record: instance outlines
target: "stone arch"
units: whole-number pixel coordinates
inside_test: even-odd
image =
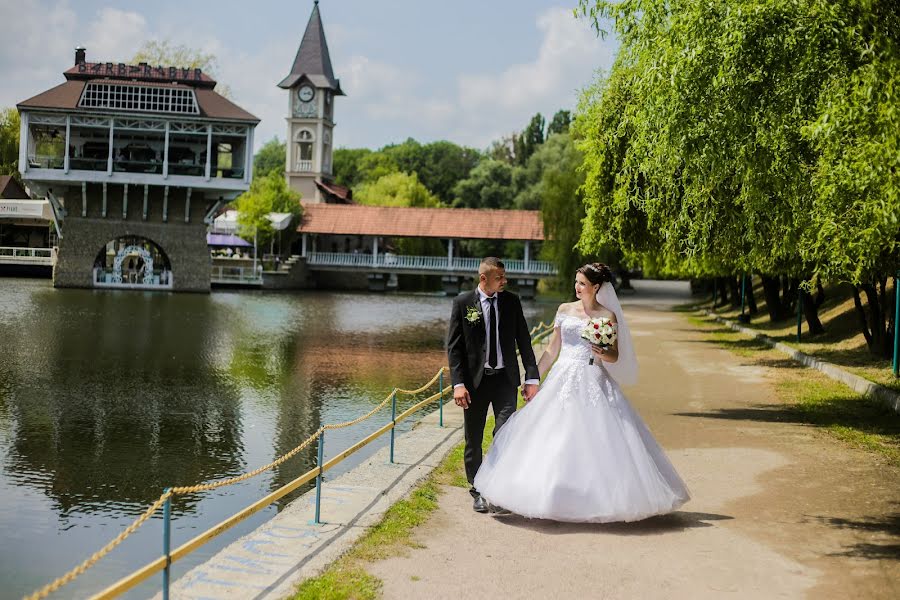
[[[98,252],[94,265],[94,285],[98,287],[130,287],[171,289],[173,280],[171,262],[167,254],[159,244],[149,238],[131,235],[125,235],[109,241]]]

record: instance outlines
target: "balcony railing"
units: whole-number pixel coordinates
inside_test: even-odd
[[[0,247],[0,264],[46,265],[53,265],[53,250],[49,248],[4,247]]]
[[[313,252],[307,254],[307,265],[314,266],[357,267],[365,270],[406,271],[431,271],[437,274],[448,271],[458,271],[477,272],[481,258],[469,258],[438,256],[420,256],[398,255],[387,253],[375,255],[368,254]],[[557,271],[555,264],[545,261],[526,261],[518,259],[504,259],[507,275],[554,276]]]
[[[296,172],[309,172],[313,171],[313,160],[298,160],[296,163]]]
[[[211,272],[211,282],[219,284],[258,285],[262,285],[262,265],[258,265],[255,269],[252,267],[241,267],[213,266]]]

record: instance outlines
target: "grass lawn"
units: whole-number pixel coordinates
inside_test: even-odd
[[[810,336],[804,319],[801,330],[801,342],[796,341],[796,317],[773,323],[769,320],[761,281],[755,277],[753,289],[759,311],[746,326],[758,331],[773,339],[803,352],[839,366],[855,374],[892,389],[900,391],[900,379],[893,377],[891,358],[876,357],[869,352],[861,329],[852,294],[852,289],[847,283],[826,287],[826,299],[818,313],[826,333],[816,336]],[[740,308],[720,307],[715,312],[720,316],[734,320],[741,314]],[[710,299],[703,302],[691,305],[688,309],[712,309],[712,304]],[[892,303],[890,310],[895,309]]]

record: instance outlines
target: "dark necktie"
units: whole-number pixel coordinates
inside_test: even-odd
[[[496,296],[490,298],[490,331],[488,347],[489,349],[488,364],[491,368],[495,368],[497,364],[497,315],[495,306]]]

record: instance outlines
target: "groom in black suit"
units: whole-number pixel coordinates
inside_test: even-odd
[[[492,404],[495,420],[494,435],[516,410],[517,392],[521,379],[516,352],[518,346],[526,378],[522,396],[529,402],[537,391],[540,377],[531,344],[529,332],[518,296],[503,290],[506,284],[505,267],[497,257],[486,257],[479,266],[479,284],[475,290],[461,294],[454,299],[448,330],[447,346],[455,403],[464,408],[465,442],[464,462],[467,478],[471,486],[482,462],[482,443],[488,408]],[[471,487],[475,512],[488,512],[488,505],[475,488]]]

